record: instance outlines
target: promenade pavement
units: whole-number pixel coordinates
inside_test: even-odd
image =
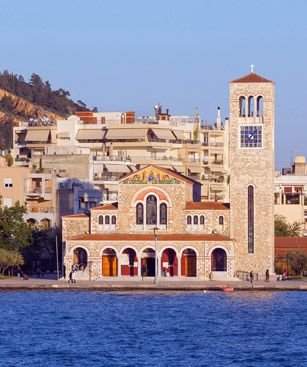
[[[33,278],[26,280],[19,278],[6,278],[0,280],[0,291],[7,290],[91,290],[114,291],[185,291],[216,290],[224,290],[226,287],[229,290],[242,291],[261,290],[265,291],[276,290],[276,291],[295,290],[307,291],[307,281],[295,280],[264,282],[266,281],[256,281],[252,284],[246,281],[214,281],[182,278],[184,279],[179,279],[161,278],[155,283],[153,278],[146,278],[143,280],[139,278],[106,279],[91,281],[85,281],[81,280],[76,283],[71,284],[64,280]]]

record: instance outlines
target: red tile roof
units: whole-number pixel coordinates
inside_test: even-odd
[[[188,202],[187,201],[185,210],[229,210],[230,206],[228,203],[214,202]]]
[[[138,234],[112,233],[108,234],[104,233],[97,234],[84,234],[76,236],[69,238],[69,240],[84,241],[154,241],[153,234]],[[157,234],[157,241],[230,241],[231,239],[227,236],[216,234]]]
[[[70,219],[77,218],[89,218],[89,215],[83,214],[74,214],[70,215],[66,215],[61,217],[64,218],[72,218]]]
[[[275,256],[278,257],[286,257],[287,253],[292,252],[290,251],[300,250],[306,253],[307,255],[307,237],[275,237]]]
[[[104,205],[91,208],[90,210],[117,210],[118,208],[118,203],[116,202],[117,203],[108,204]]]
[[[268,82],[272,83],[273,82],[269,80],[264,78],[259,75],[254,73],[251,73],[245,76],[231,81],[231,83],[268,83]]]

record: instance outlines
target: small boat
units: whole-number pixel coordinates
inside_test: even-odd
[[[221,289],[225,292],[233,292],[234,290],[234,288],[232,287],[224,287]]]

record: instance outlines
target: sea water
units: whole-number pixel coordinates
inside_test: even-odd
[[[118,293],[66,291],[14,292],[0,292],[0,366],[54,367],[73,366],[224,366],[307,367],[307,292],[242,292],[224,293],[220,292],[166,293]]]

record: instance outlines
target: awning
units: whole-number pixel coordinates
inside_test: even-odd
[[[171,130],[159,129],[152,129],[152,130],[157,137],[158,138],[160,139],[175,140],[175,136],[172,134]]]
[[[133,172],[137,171],[137,168],[134,166],[129,166],[132,170]]]
[[[181,166],[173,166],[173,169],[179,173],[185,173],[185,167]]]
[[[105,166],[108,171],[108,172],[119,173],[129,173],[131,172],[128,167],[129,166],[123,165],[117,165],[105,164]]]
[[[190,167],[188,168],[191,173],[200,173],[202,172],[202,168],[200,167],[194,166],[196,167]]]
[[[96,129],[80,129],[77,134],[76,139],[79,140],[101,140],[104,138],[105,132],[104,130]]]
[[[60,132],[58,133],[57,133],[56,137],[59,138],[69,138],[70,137],[69,132]]]
[[[27,130],[27,131],[25,139],[26,142],[47,142],[49,136],[50,130]]]
[[[111,140],[121,140],[138,139],[142,139],[146,138],[147,133],[148,129],[135,129],[131,128],[131,129],[124,128],[122,129],[110,129],[107,131],[106,138]]]
[[[174,130],[173,132],[179,141],[180,140],[184,140],[186,139],[182,131],[178,131]]]

